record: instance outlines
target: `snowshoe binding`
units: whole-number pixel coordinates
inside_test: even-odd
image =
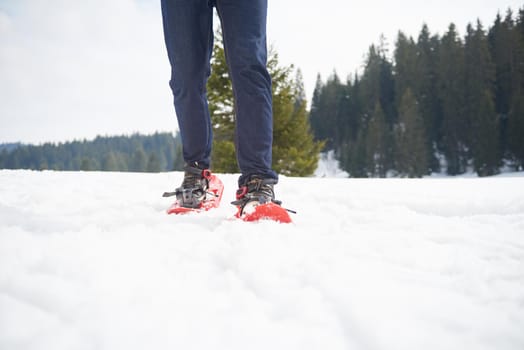
[[[274,190],[274,186],[278,180],[269,178],[265,179],[254,176],[236,191],[236,200],[230,204],[236,205],[238,210],[235,216],[245,221],[271,220],[283,223],[290,223],[291,219],[287,210],[281,206],[281,201],[275,199]]]
[[[206,211],[219,206],[223,191],[223,183],[208,169],[201,169],[196,162],[195,164],[187,164],[184,168],[184,177],[182,185],[173,192],[165,192],[162,197],[167,197],[176,196],[176,201],[167,211],[168,214],[181,214],[189,212],[202,211]]]

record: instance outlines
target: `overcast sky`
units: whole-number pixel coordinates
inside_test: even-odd
[[[55,142],[94,137],[98,135],[117,135],[135,132],[175,131],[177,127],[169,86],[169,68],[163,41],[159,0],[0,0],[0,143],[21,141],[27,143]],[[499,10],[503,15],[509,7],[516,13],[522,2],[514,0],[442,0],[435,2],[416,0],[269,0],[268,29],[269,44],[278,52],[281,64],[291,64],[302,70],[307,96],[309,102],[318,72],[325,79],[335,70],[343,79],[361,68],[367,49],[384,34],[392,50],[398,30],[416,38],[424,22],[433,34],[443,34],[451,22],[457,25],[460,35],[464,35],[467,23],[480,19],[486,28],[490,26]]]

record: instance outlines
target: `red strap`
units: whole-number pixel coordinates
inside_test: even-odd
[[[211,171],[208,169],[203,169],[201,174],[203,178],[208,179],[206,180],[210,180],[210,179],[212,175]]]
[[[243,186],[239,188],[236,193],[236,199],[239,200],[243,198],[247,193],[248,192],[248,188],[247,186]]]

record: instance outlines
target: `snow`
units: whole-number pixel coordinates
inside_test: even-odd
[[[276,189],[285,206],[298,212],[291,225],[271,222],[247,223],[232,219],[235,209],[227,203],[234,198],[237,174],[220,174],[226,187],[221,208],[197,215],[171,216],[164,213],[171,201],[160,196],[180,184],[182,174],[177,172],[157,174],[0,170],[0,349],[34,350],[185,349],[388,349],[524,349],[524,179],[521,175],[486,178],[368,179],[282,177]]]
[[[346,178],[350,175],[348,173],[340,169],[339,161],[335,157],[335,152],[332,150],[320,153],[320,155],[318,163],[317,168],[314,173],[315,177],[331,177],[342,178]]]

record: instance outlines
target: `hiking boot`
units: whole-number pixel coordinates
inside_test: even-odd
[[[277,179],[269,178],[264,179],[259,177],[254,176],[236,191],[236,201],[231,202],[231,204],[238,206],[240,216],[247,209],[262,204],[270,203],[272,202],[278,205],[281,205],[281,201],[275,200],[274,190],[274,186],[278,181]]]
[[[184,178],[181,186],[176,189],[175,192],[167,192],[162,196],[167,197],[175,195],[180,206],[187,208],[200,208],[201,204],[205,199],[209,185],[209,179],[211,172],[207,169],[199,168],[197,162],[193,164],[186,164],[184,167]]]

